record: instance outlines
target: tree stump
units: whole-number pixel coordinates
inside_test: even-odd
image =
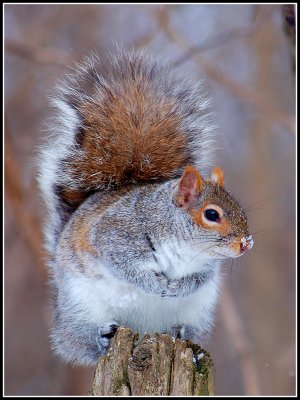
[[[120,327],[113,338],[107,355],[100,357],[97,365],[93,384],[90,394],[96,396],[103,396],[108,395],[113,396],[167,396],[214,395],[214,367],[213,362],[208,352],[192,342],[173,338],[166,334],[145,335],[140,341],[129,328]]]

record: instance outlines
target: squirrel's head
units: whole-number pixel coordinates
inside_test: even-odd
[[[224,189],[224,175],[222,170],[217,167],[213,168],[210,178],[205,180],[197,170],[192,166],[187,166],[185,169],[176,189],[175,200],[176,205],[186,211],[192,220],[194,225],[203,231],[207,232],[206,238],[211,238],[213,245],[208,249],[208,254],[217,258],[238,257],[252,248],[254,243],[251,235],[249,235],[247,219],[244,211],[230,193]]]

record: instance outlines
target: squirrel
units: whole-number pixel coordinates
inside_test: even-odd
[[[88,366],[95,365],[99,357],[107,353],[110,341],[119,326],[127,326],[140,335],[147,333],[166,333],[199,343],[211,330],[221,279],[220,267],[226,258],[239,257],[253,246],[245,212],[224,186],[224,175],[221,168],[214,167],[209,177],[204,178],[201,172],[210,165],[214,146],[215,129],[210,99],[203,87],[203,81],[196,82],[176,74],[170,67],[139,51],[118,51],[105,65],[95,53],[87,57],[73,69],[72,73],[56,85],[50,101],[55,113],[50,126],[50,135],[40,151],[38,180],[48,212],[45,228],[45,244],[49,257],[49,284],[51,291],[53,318],[50,337],[54,351],[70,364]]]

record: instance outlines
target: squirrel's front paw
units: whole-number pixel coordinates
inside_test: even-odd
[[[161,272],[159,272],[153,271],[155,275],[156,279],[157,287],[157,292],[163,295],[164,292],[168,286],[168,282],[169,282],[166,276]]]
[[[162,297],[176,297],[178,294],[178,288],[179,280],[171,280],[173,281],[168,281],[167,287],[163,290],[162,295]]]
[[[176,280],[170,280],[161,272],[154,272],[156,276],[157,282],[159,283],[160,287],[160,293],[162,297],[175,297],[177,296],[178,290],[179,280],[175,279]]]
[[[98,329],[98,334],[96,340],[98,346],[101,351],[105,350],[109,347],[111,339],[115,334],[119,326],[118,322],[113,321],[104,325]]]

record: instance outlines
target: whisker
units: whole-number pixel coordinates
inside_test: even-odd
[[[274,231],[272,232],[277,231],[279,231],[279,228],[265,228],[267,229],[262,229],[255,232],[251,233],[252,236],[257,234],[260,233],[270,231]]]
[[[177,245],[179,244],[175,243],[176,249],[183,249],[189,247],[198,245],[203,244],[203,243],[202,239],[201,241],[195,241],[187,243],[182,245]],[[220,241],[219,239],[214,239],[216,240],[210,242],[216,243]],[[206,242],[207,244],[207,241]]]
[[[216,245],[214,244],[210,246],[201,251],[200,253],[195,255],[185,266],[186,267],[192,263],[192,261],[193,261],[198,257],[202,255],[203,253],[211,248],[212,248]]]
[[[258,204],[263,202],[268,201],[271,199],[271,196],[269,196],[263,199],[250,204],[244,208],[245,211],[249,210],[252,207]]]
[[[260,207],[262,208],[257,207],[256,208],[252,208],[244,211],[248,212],[246,213],[248,214],[253,211],[261,210],[265,210],[265,208]]]

